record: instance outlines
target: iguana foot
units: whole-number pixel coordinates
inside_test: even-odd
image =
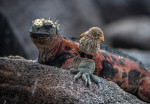
[[[90,59],[83,59],[80,64],[79,63],[78,69],[71,68],[70,71],[71,73],[76,74],[74,77],[74,81],[75,81],[81,77],[82,77],[83,81],[85,82],[85,86],[89,87],[91,84],[91,80],[98,85],[99,88],[99,79],[94,75],[93,74],[94,70],[95,72],[95,61]]]

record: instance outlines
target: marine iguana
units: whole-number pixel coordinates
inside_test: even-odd
[[[93,76],[95,75],[106,79],[110,81],[112,81],[116,83],[124,90],[137,96],[141,99],[147,102],[150,102],[150,74],[146,69],[143,64],[134,58],[123,53],[117,50],[101,45],[101,49],[97,52],[95,57],[94,58],[95,63],[90,65],[90,63],[86,68],[82,67],[82,69],[86,69],[86,73],[88,73]],[[33,42],[38,49],[39,51],[38,62],[42,64],[54,66],[59,67],[66,69],[72,69],[70,68],[76,69],[78,70],[73,71],[79,74],[79,72],[83,74],[80,70],[77,69],[81,68],[79,67],[85,57],[91,59],[93,58],[93,54],[88,55],[80,51],[77,43],[71,41],[63,38],[58,32],[58,25],[54,20],[50,19],[46,19],[40,18],[42,19],[36,19],[33,23],[30,32],[30,36]],[[79,53],[83,59],[78,57]],[[96,68],[91,70],[91,65],[93,69],[94,68]],[[91,79],[95,79],[97,77],[95,77]],[[94,82],[97,83],[97,80]]]

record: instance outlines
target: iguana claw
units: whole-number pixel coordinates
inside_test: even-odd
[[[71,73],[76,74],[74,77],[74,81],[75,81],[81,77],[82,77],[83,80],[85,84],[85,86],[89,87],[91,84],[91,80],[98,85],[99,88],[99,79],[94,75],[93,74],[94,70],[95,72],[95,64],[94,60],[87,59],[82,61],[81,62],[78,67],[78,69],[71,68],[70,71]]]

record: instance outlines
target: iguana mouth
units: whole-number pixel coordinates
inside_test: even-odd
[[[49,35],[51,34],[42,33],[38,33],[30,32],[30,36],[35,39],[44,38],[51,36]]]
[[[37,19],[32,22],[32,26],[30,31],[30,35],[32,39],[43,39],[48,37],[52,38],[50,37],[56,36],[59,34],[57,33],[59,24],[56,24],[56,20],[54,23],[54,20],[50,19],[39,18],[41,19]]]

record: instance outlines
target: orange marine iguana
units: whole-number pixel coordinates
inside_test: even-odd
[[[141,99],[147,102],[150,102],[150,74],[146,69],[142,63],[136,60],[136,59],[121,52],[105,46],[101,45],[101,50],[99,50],[94,58],[95,63],[92,62],[92,61],[88,63],[86,68],[85,68],[86,73],[89,73],[91,77],[90,78],[94,80],[95,83],[98,83],[96,77],[93,76],[95,75],[104,78],[110,81],[112,81],[118,84],[124,90],[137,96]],[[38,61],[39,63],[53,66],[60,67],[65,69],[69,69],[73,68],[74,73],[76,71],[77,75],[80,73],[80,74],[84,74],[84,72],[79,71],[81,70],[74,70],[74,69],[78,69],[80,68],[84,69],[80,64],[83,62],[85,65],[84,60],[85,57],[91,59],[93,58],[93,54],[88,55],[80,51],[77,43],[65,39],[61,37],[61,36],[58,32],[58,26],[53,20],[49,19],[45,19],[41,18],[42,19],[36,19],[33,23],[30,32],[30,36],[33,42],[38,49],[39,51]],[[79,53],[83,59],[78,57]]]

